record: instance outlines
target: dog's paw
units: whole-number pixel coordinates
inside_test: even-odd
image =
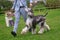
[[[21,34],[26,34],[26,32],[22,31]]]
[[[32,31],[32,34],[36,34],[36,31]]]
[[[21,32],[21,34],[26,34],[28,30],[28,28],[26,26]]]
[[[36,32],[31,33],[34,34],[36,34]]]
[[[43,34],[44,32],[43,31],[39,31],[38,34]]]

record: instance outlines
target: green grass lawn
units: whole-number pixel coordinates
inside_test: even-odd
[[[4,14],[0,14],[0,40],[60,40],[60,9],[51,9],[49,10],[48,11],[48,15],[46,17],[46,21],[49,26],[50,26],[51,30],[49,32],[45,32],[45,33],[41,35],[42,34],[38,35],[40,34],[32,35],[29,31],[27,34],[23,35],[20,34],[21,30],[24,28],[25,24],[23,18],[21,16],[20,20],[17,32],[17,36],[15,37],[14,38],[11,34],[12,29],[13,31],[13,27],[6,27],[5,22]],[[36,12],[33,14],[37,15],[44,14],[42,11],[41,13],[33,11]],[[38,32],[39,28],[38,26],[37,28],[37,32]]]

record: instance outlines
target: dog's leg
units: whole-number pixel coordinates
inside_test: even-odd
[[[9,27],[9,21],[7,17],[5,17],[6,22],[6,26]]]
[[[30,28],[30,26],[29,28],[26,24],[26,27],[22,29],[21,34],[26,34]]]
[[[44,32],[44,23],[39,23],[40,27],[41,26],[39,31],[38,34],[43,34]]]
[[[40,32],[39,30],[38,34],[43,34],[44,30],[44,27],[40,27]]]
[[[45,21],[44,26],[47,30],[48,32],[50,29],[50,28],[46,23]]]
[[[32,27],[32,34],[36,34],[36,29],[33,29]]]
[[[32,28],[32,34],[36,34],[36,25],[33,25]]]
[[[30,28],[29,31],[30,33],[32,30],[32,28]]]
[[[14,21],[13,20],[9,20],[9,22],[10,26],[14,26]]]

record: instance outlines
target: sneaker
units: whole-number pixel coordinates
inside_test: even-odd
[[[15,37],[17,34],[16,33],[12,31],[11,34]]]

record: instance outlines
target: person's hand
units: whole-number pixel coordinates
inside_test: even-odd
[[[38,1],[33,2],[36,4],[37,2]]]
[[[34,3],[30,3],[30,8],[35,6],[37,3],[37,1],[32,2]]]
[[[30,7],[34,6],[32,5],[34,4],[30,3]]]

